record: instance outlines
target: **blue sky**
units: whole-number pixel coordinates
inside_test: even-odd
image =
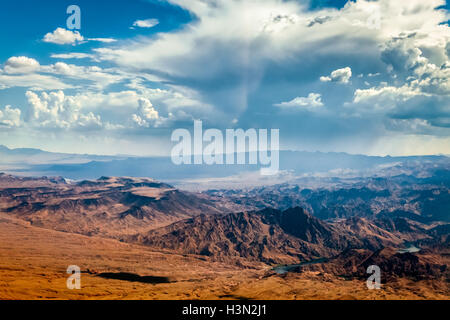
[[[450,80],[448,6],[443,0],[380,1],[339,1],[219,0],[47,1],[17,0],[3,1],[0,13],[2,46],[0,50],[0,143],[12,147],[32,147],[55,151],[89,153],[167,154],[170,150],[170,134],[175,128],[191,127],[194,119],[203,120],[205,126],[217,128],[280,128],[281,146],[285,149],[335,151],[370,154],[395,155],[450,153]],[[67,7],[74,3],[81,8],[81,30],[67,30]]]
[[[49,50],[60,52],[67,52],[74,48],[54,46],[39,46],[42,35],[48,33],[51,28],[66,27],[66,10],[69,5],[76,4],[82,9],[82,30],[86,32],[87,37],[113,36],[118,39],[125,39],[141,35],[146,36],[160,32],[167,32],[177,28],[193,19],[190,13],[180,7],[171,5],[162,1],[143,1],[139,0],[125,1],[115,1],[101,0],[91,1],[87,0],[81,1],[63,0],[59,1],[49,0],[36,1],[28,0],[19,0],[15,1],[4,1],[0,15],[3,27],[0,31],[0,36],[8,45],[1,48],[0,57],[3,60],[15,55],[35,56],[51,62],[48,55]],[[128,29],[137,19],[147,19],[152,17],[158,18],[160,24],[150,29]],[[88,45],[83,50],[93,47]]]

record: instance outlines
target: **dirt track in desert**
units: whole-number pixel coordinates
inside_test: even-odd
[[[122,243],[118,241],[84,236],[54,231],[31,226],[23,221],[0,215],[0,299],[449,299],[449,289],[447,284],[422,281],[414,282],[404,279],[383,285],[382,290],[368,290],[364,281],[356,280],[347,281],[330,275],[310,272],[299,274],[275,275],[269,271],[269,266],[258,265],[253,269],[243,268],[210,261],[202,257],[178,255],[167,252],[153,252],[144,247]],[[145,283],[103,278],[97,275],[101,273],[115,273],[125,272],[142,276],[167,277],[170,283]],[[70,290],[65,286],[68,275],[65,271],[69,265],[78,265],[83,272],[81,276],[81,290]]]

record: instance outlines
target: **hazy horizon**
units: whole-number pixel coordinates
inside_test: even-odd
[[[22,147],[20,146],[16,147],[12,147],[5,144],[0,144],[0,146],[3,146],[11,150],[30,149],[40,150],[41,151],[51,153],[58,153],[80,155],[102,156],[119,157],[149,157],[156,157],[161,158],[170,157],[170,154],[158,155],[146,154],[140,155],[136,154],[118,153],[113,154],[105,153],[87,153],[69,152],[43,149],[38,147]],[[403,155],[381,154],[372,154],[356,153],[352,153],[341,151],[331,151],[309,150],[279,149],[280,153],[284,151],[291,152],[321,153],[325,154],[330,153],[334,153],[338,154],[340,153],[357,156],[380,157],[390,157],[394,158],[403,157],[411,157],[434,156],[443,156],[450,157],[450,153],[448,154],[441,153],[427,154],[415,154]]]

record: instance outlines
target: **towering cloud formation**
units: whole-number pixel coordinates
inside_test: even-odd
[[[165,119],[165,124],[174,128],[196,119],[202,120],[209,126],[224,128],[238,124],[244,127],[281,128],[282,146],[300,149],[315,149],[385,154],[384,149],[399,150],[398,146],[420,144],[443,153],[450,153],[450,61],[450,31],[444,0],[376,1],[363,0],[349,1],[341,8],[309,7],[300,1],[258,0],[251,1],[229,0],[168,0],[189,12],[192,20],[167,31],[142,35],[129,41],[118,41],[113,44],[97,41],[94,51],[83,52],[81,45],[77,53],[58,53],[52,56],[57,59],[76,59],[79,64],[92,60],[84,65],[69,64],[58,61],[48,65],[41,65],[30,58],[18,57],[4,63],[0,72],[0,88],[20,86],[33,91],[73,90],[69,95],[89,104],[90,100],[79,97],[109,96],[130,91],[134,97],[129,107],[117,108],[111,100],[92,112],[114,128],[130,127],[140,134]],[[75,44],[90,40],[75,32],[58,29],[44,37],[44,41],[61,44]],[[131,18],[135,28],[150,28],[158,22],[151,19],[136,21],[137,15]],[[140,97],[149,103],[137,104]]]

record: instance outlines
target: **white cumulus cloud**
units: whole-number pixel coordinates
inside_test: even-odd
[[[333,71],[329,76],[324,76],[320,77],[320,81],[325,82],[331,82],[329,81],[343,83],[348,83],[352,76],[352,71],[350,67],[346,67],[344,68],[338,69]]]
[[[0,129],[2,126],[11,127],[16,127],[20,126],[21,122],[21,110],[19,109],[12,108],[11,106],[7,105],[2,111],[0,108]]]
[[[84,37],[77,31],[73,31],[62,28],[58,28],[54,31],[46,34],[43,39],[44,42],[58,44],[62,45],[67,44],[76,44],[76,43],[84,41]]]
[[[157,110],[155,109],[150,101],[150,100],[143,98],[139,98],[138,102],[139,104],[138,110],[138,114],[133,114],[132,116],[132,120],[139,126],[144,127],[148,127],[151,123],[154,119],[155,120],[159,119],[159,115]]]
[[[102,123],[99,115],[96,115],[92,112],[83,113],[81,104],[75,98],[65,95],[63,91],[52,92],[50,93],[42,92],[40,96],[32,91],[27,91],[26,94],[29,106],[27,117],[27,121],[40,127],[55,128],[65,128],[65,129],[81,127],[87,129],[102,128]]]
[[[39,62],[35,59],[23,56],[18,56],[20,57],[10,57],[6,62],[4,68],[5,73],[14,74],[19,73],[23,74],[28,73],[32,73],[38,70],[39,70],[40,66]]]

